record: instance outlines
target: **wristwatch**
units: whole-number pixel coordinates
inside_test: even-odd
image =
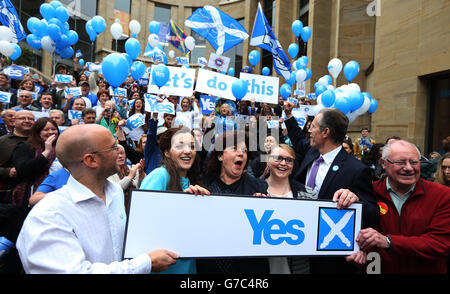
[[[387,242],[389,246],[386,250],[387,252],[388,250],[388,252],[392,250],[393,245],[391,237],[388,235],[386,235],[386,242]]]

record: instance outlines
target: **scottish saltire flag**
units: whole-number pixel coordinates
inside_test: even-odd
[[[190,51],[186,48],[186,47],[184,42],[187,36],[173,21],[174,20],[170,20],[169,27],[169,34],[166,40],[185,55]]]
[[[14,35],[13,42],[17,43],[26,38],[26,34],[21,24],[17,13],[12,3],[8,0],[0,0],[0,20],[1,24],[10,28]]]
[[[228,50],[247,39],[249,35],[240,23],[236,20],[213,6],[206,5],[202,8],[197,9],[185,22],[185,25],[189,27],[207,40],[216,51],[216,55],[221,55]]]
[[[250,45],[259,47],[272,53],[273,57],[273,65],[277,73],[283,76],[287,80],[290,78],[291,70],[290,71],[291,66],[290,62],[281,45],[274,34],[262,10],[260,3],[258,5],[258,9],[253,28],[252,37],[251,35]]]

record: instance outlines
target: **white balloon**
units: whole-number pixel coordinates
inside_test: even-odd
[[[113,39],[117,40],[121,37],[123,33],[123,29],[120,23],[116,22],[112,24],[110,30],[113,37]]]
[[[0,41],[4,41],[11,42],[13,41],[14,35],[10,28],[2,25],[1,27],[0,25]]]
[[[328,85],[327,88],[327,90],[335,90],[335,87],[332,85]]]
[[[153,48],[157,47],[157,46],[159,43],[159,37],[155,34],[150,34],[148,38],[148,42]]]
[[[328,79],[325,77],[321,77],[318,81],[319,84],[324,86],[327,87],[328,85]]]
[[[349,85],[348,83],[348,87],[351,91],[352,90],[359,92],[360,92],[360,86],[358,84],[354,83],[350,83]]]
[[[7,41],[3,40],[1,41],[0,42],[0,53],[8,57],[12,55],[14,53],[14,49],[13,44]]]
[[[191,36],[187,36],[185,40],[185,44],[188,50],[192,51],[194,49],[195,45],[195,39]]]
[[[141,29],[141,26],[139,22],[135,20],[131,20],[129,24],[129,28],[131,32],[132,33],[137,35],[137,33],[138,35]]]
[[[42,48],[46,51],[51,54],[53,54],[56,48],[55,46],[55,42],[48,36],[44,36],[41,40]]]
[[[334,79],[336,79],[340,73],[343,67],[342,61],[341,60],[337,58],[333,58],[328,64],[328,70],[331,75]]]
[[[297,71],[296,75],[296,79],[297,83],[302,83],[306,78],[307,74],[305,70],[301,69]]]
[[[174,58],[175,56],[175,52],[172,50],[170,50],[168,54],[170,58]]]
[[[359,115],[358,113],[354,112],[350,112],[345,116],[347,116],[349,120],[349,124],[352,124],[356,119]]]
[[[358,109],[353,112],[358,113],[356,114],[361,115],[367,112],[370,107],[371,103],[371,99],[365,96],[364,97],[364,102],[362,106]]]
[[[322,105],[322,94],[321,94],[317,97],[316,102],[317,100],[317,105]]]

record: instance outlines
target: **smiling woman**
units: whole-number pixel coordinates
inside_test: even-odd
[[[13,193],[13,204],[20,206],[28,206],[28,198],[31,192],[32,187],[37,188],[49,173],[51,169],[55,170],[62,167],[59,163],[55,162],[55,147],[59,132],[58,127],[54,121],[46,117],[44,117],[37,120],[34,124],[31,130],[31,135],[27,142],[20,143],[15,147],[12,158],[13,166],[15,166],[17,171],[17,177],[21,182],[15,189]]]

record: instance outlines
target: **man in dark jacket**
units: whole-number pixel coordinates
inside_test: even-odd
[[[388,176],[373,184],[380,211],[380,224],[375,228],[369,228],[361,230],[357,238],[358,243],[363,250],[376,250],[381,256],[381,273],[396,274],[446,274],[446,257],[450,252],[450,188],[420,178],[420,153],[416,146],[406,141],[398,140],[384,146],[381,162]]]
[[[296,158],[300,161],[299,168],[292,172],[297,180],[314,190],[317,194],[319,199],[324,199],[338,202],[337,208],[347,207],[353,203],[358,202],[363,203],[362,224],[363,228],[378,224],[379,212],[373,192],[370,168],[366,166],[353,156],[348,154],[342,147],[348,125],[348,119],[343,113],[336,109],[327,108],[320,111],[314,119],[308,131],[309,140],[305,135],[292,115],[293,103],[285,102],[284,108],[287,119],[284,121],[288,131],[288,135],[296,152]],[[328,258],[311,258],[311,273],[356,273],[358,269],[353,267],[342,258],[326,257]]]

